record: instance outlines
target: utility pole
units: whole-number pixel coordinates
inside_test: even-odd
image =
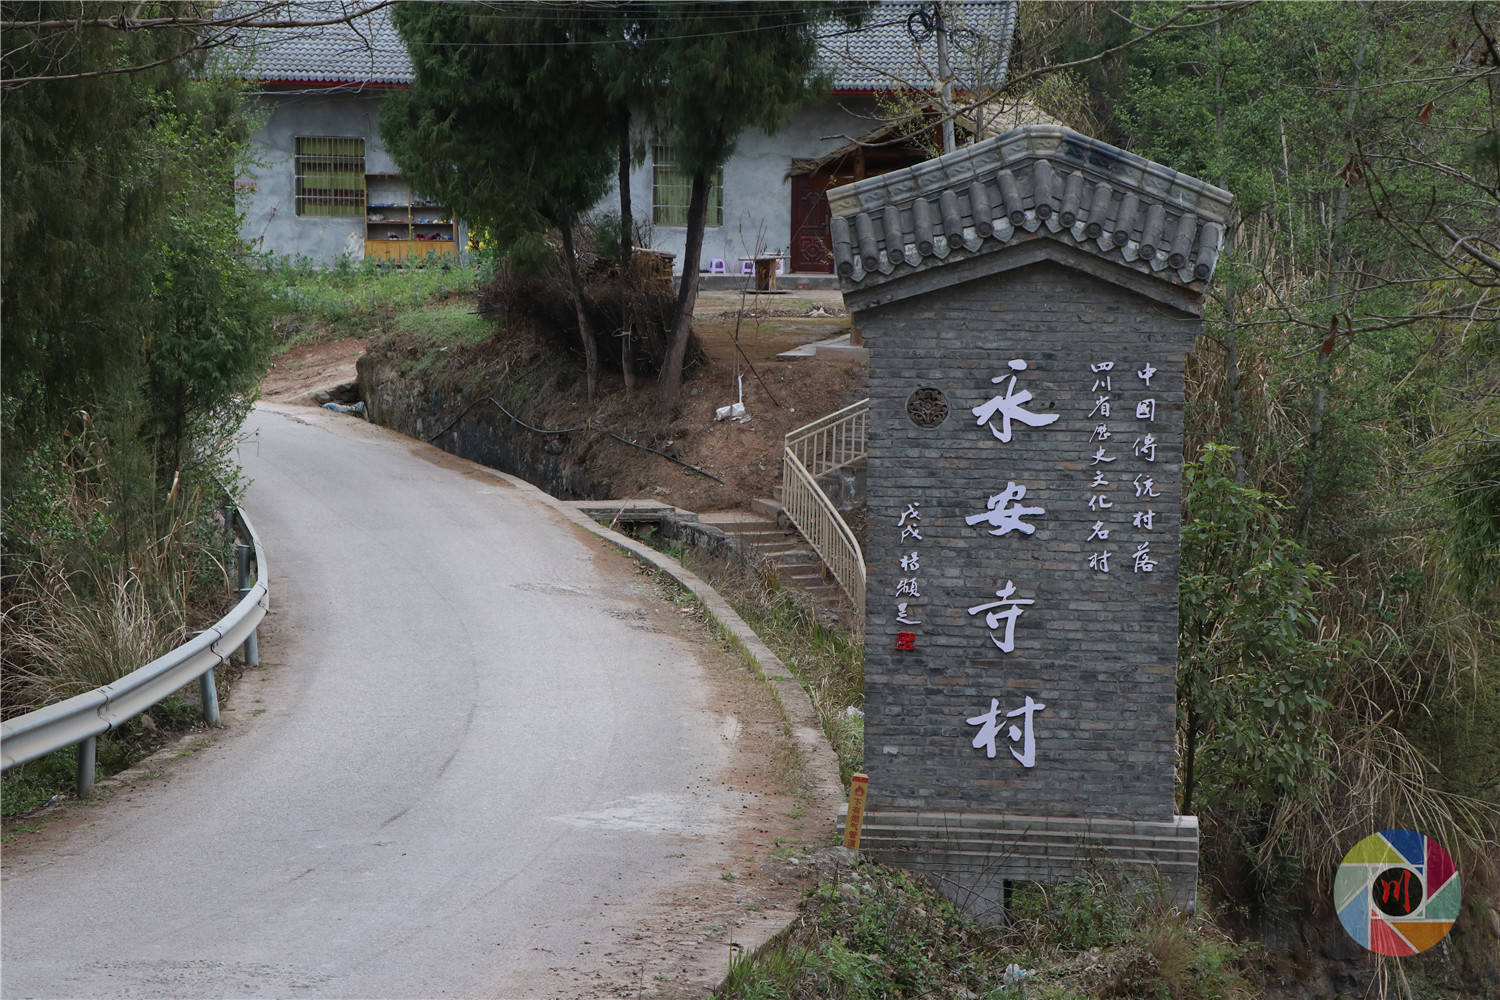
[[[943,147],[945,154],[953,152],[956,148],[952,88],[952,76],[948,59],[947,34],[941,2],[933,2],[933,22],[936,36],[942,115]]]

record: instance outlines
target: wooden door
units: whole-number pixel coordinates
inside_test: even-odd
[[[828,175],[802,174],[791,177],[791,217],[792,223],[790,253],[791,271],[798,273],[833,273],[830,224],[831,214],[825,193],[829,180]]]

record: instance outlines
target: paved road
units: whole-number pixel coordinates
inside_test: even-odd
[[[578,996],[642,983],[611,983],[622,942],[658,937],[649,920],[684,904],[745,852],[729,820],[784,809],[744,774],[739,720],[725,711],[723,666],[632,564],[529,493],[416,443],[328,411],[263,406],[252,416],[241,462],[254,481],[246,503],[271,558],[273,614],[263,632],[264,669],[247,673],[213,744],[161,765],[5,851],[2,991],[5,997],[367,997]],[[642,964],[629,975],[660,985]],[[682,936],[690,912],[670,932]]]

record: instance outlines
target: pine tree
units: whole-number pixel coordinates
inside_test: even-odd
[[[592,43],[610,42],[616,24],[595,6],[583,4],[461,6],[444,4],[398,6],[393,18],[411,53],[416,78],[412,89],[393,93],[382,108],[381,131],[397,164],[416,189],[447,204],[469,223],[483,227],[503,246],[550,226],[560,232],[585,358],[588,393],[592,400],[597,385],[598,349],[585,311],[574,243],[576,221],[606,193],[618,140],[617,117],[611,113],[604,81],[591,54]]]
[[[164,94],[184,85],[188,66],[173,62],[132,76],[63,79],[0,90],[0,287],[0,334],[3,338],[4,435],[7,466],[38,440],[57,430],[73,412],[128,382],[150,312],[150,270],[141,266],[142,252],[175,181],[152,157],[151,128]],[[178,50],[183,39],[174,31],[123,33],[95,28],[77,33],[19,29],[6,32],[3,79],[9,81],[43,72],[80,73],[102,66],[147,62]],[[4,3],[2,18],[68,17],[77,4]]]
[[[168,26],[126,31],[101,22],[57,27],[87,15],[130,18],[137,6],[6,2],[0,8],[7,26],[0,105],[3,219],[0,223],[0,330],[3,334],[4,445],[7,486],[22,486],[29,452],[107,409],[132,412],[130,435],[152,451],[169,483],[207,415],[218,415],[234,426],[252,394],[269,344],[269,325],[258,313],[263,292],[238,233],[232,183],[249,137],[238,84],[206,73],[196,28]],[[209,435],[224,438],[223,425]]]

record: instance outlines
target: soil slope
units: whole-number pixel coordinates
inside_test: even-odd
[[[354,380],[354,363],[365,351],[404,360],[413,373],[441,388],[499,391],[518,368],[541,382],[524,394],[520,418],[538,428],[590,428],[578,455],[590,480],[607,486],[612,499],[657,499],[693,511],[740,508],[753,497],[770,497],[779,479],[784,434],[865,396],[865,366],[862,352],[821,352],[816,356],[782,361],[777,354],[849,333],[849,321],[837,291],[809,291],[772,297],[718,291],[699,294],[694,324],[708,360],[688,376],[676,416],[667,417],[656,407],[654,382],[627,393],[619,376],[603,377],[600,397],[591,407],[584,397],[580,359],[554,356],[531,336],[497,329],[489,339],[445,351],[441,363],[432,363],[432,342],[414,334],[351,339],[295,348],[280,357],[262,387],[265,399],[315,404],[317,393]],[[611,432],[717,476],[721,484],[664,458],[613,440]],[[742,399],[750,419],[743,422],[714,420],[716,410]]]

